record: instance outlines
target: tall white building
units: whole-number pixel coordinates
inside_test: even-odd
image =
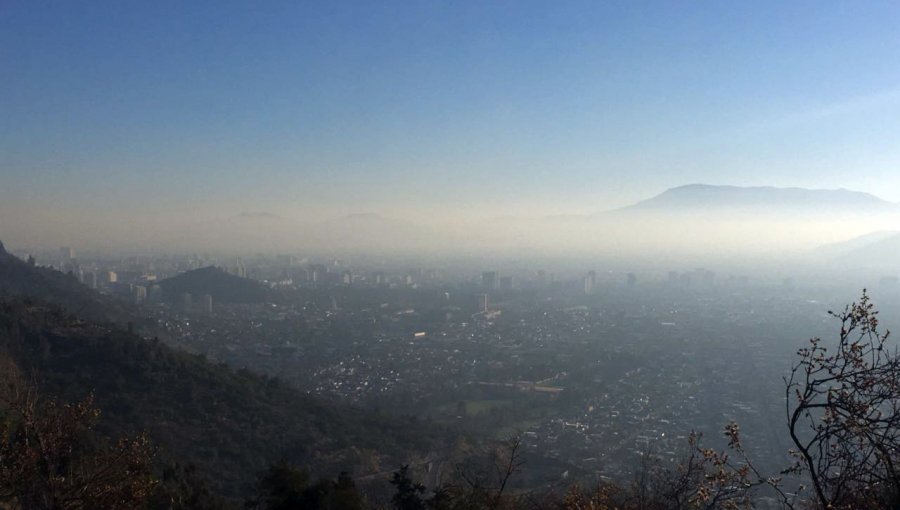
[[[596,272],[592,270],[587,273],[583,280],[584,290],[584,294],[589,295],[594,294],[596,287]]]

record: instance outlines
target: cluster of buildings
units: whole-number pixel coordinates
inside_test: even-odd
[[[72,249],[62,249],[57,264],[89,286],[144,304],[157,320],[168,341],[216,360],[281,377],[312,393],[482,431],[522,430],[527,446],[562,465],[600,477],[624,473],[647,453],[677,461],[692,430],[705,432],[709,446],[722,447],[720,428],[733,419],[742,425],[747,453],[779,470],[790,445],[784,433],[782,376],[788,372],[796,347],[812,336],[828,336],[834,326],[826,312],[855,297],[800,288],[793,284],[757,285],[742,277],[721,278],[706,268],[670,273],[658,279],[641,278],[632,273],[571,272],[565,279],[543,271],[499,273],[352,265],[340,260],[318,261],[287,256],[221,260],[206,256],[128,258],[115,260],[79,260]],[[217,302],[211,294],[182,294],[177,302],[163,301],[159,282],[168,277],[214,264],[237,276],[257,279],[281,294],[275,301],[235,305]],[[895,279],[882,284],[883,289],[897,288]]]
[[[784,435],[781,376],[788,370],[795,348],[810,335],[828,333],[826,306],[806,296],[780,293],[779,288],[685,287],[682,280],[640,286],[626,277],[617,289],[606,286],[587,296],[570,285],[564,294],[548,289],[548,293],[487,291],[481,284],[495,279],[485,274],[478,285],[440,288],[383,288],[375,293],[363,287],[340,287],[327,294],[301,292],[293,302],[218,307],[212,316],[178,316],[161,310],[159,317],[173,333],[174,342],[235,366],[246,366],[284,378],[312,393],[434,420],[452,422],[478,430],[523,430],[528,446],[548,457],[599,477],[625,472],[648,451],[672,460],[683,454],[691,430],[705,432],[709,446],[721,446],[720,429],[732,419],[745,429],[746,446],[754,458],[781,462],[789,446]]]

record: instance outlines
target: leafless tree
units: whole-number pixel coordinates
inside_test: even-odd
[[[522,440],[520,434],[515,434],[502,443],[490,446],[485,456],[480,459],[469,458],[468,462],[456,466],[456,481],[439,489],[450,501],[444,507],[449,508],[494,510],[517,507],[517,498],[509,494],[510,483],[521,470],[524,464]]]
[[[497,487],[490,506],[492,510],[500,507],[504,494],[512,477],[521,469],[524,464],[522,453],[522,440],[520,435],[516,434],[508,439],[504,447],[495,452],[495,456],[493,460],[494,469],[497,483]]]
[[[864,290],[862,297],[839,313],[828,312],[840,322],[841,329],[837,345],[832,346],[818,338],[811,339],[809,346],[798,351],[799,359],[786,379],[786,412],[791,438],[795,445],[796,470],[809,476],[816,502],[823,508],[895,508],[900,499],[900,457],[900,357],[896,348],[888,345],[889,332],[880,333],[877,313]]]

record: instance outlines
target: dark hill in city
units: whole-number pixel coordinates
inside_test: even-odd
[[[205,294],[211,295],[214,302],[231,303],[257,303],[266,301],[269,294],[268,289],[259,282],[230,274],[214,265],[194,270],[163,280],[159,284],[162,289],[164,298],[170,301],[179,301],[184,294],[190,294],[195,301]]]

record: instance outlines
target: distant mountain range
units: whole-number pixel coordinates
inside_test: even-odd
[[[815,254],[831,262],[843,267],[876,269],[896,272],[900,272],[900,232],[894,231],[879,231],[854,238],[845,242],[830,244],[819,248]]]
[[[368,212],[348,215],[322,221],[304,217],[290,218],[267,212],[246,212],[209,220],[184,219],[182,224],[135,231],[118,239],[124,245],[145,246],[149,252],[300,253],[316,256],[446,254],[474,254],[571,253],[576,250],[589,255],[637,250],[643,253],[666,250],[680,243],[682,252],[699,251],[706,254],[710,247],[728,247],[733,250],[794,248],[802,250],[844,238],[842,230],[862,231],[893,228],[893,223],[900,224],[900,206],[868,193],[841,189],[819,189],[723,186],[704,184],[679,186],[623,208],[594,213],[548,216],[536,211],[531,215],[472,217],[472,210],[432,217],[401,216],[395,217]]]
[[[884,230],[869,233],[844,241],[835,243],[831,243],[817,248],[815,251],[817,255],[828,257],[838,257],[853,253],[862,250],[868,249],[894,237],[900,236],[900,231]]]
[[[557,221],[574,221],[624,213],[664,213],[721,212],[725,211],[770,213],[775,212],[805,212],[824,215],[837,212],[878,213],[900,213],[900,205],[883,199],[869,193],[844,189],[814,189],[795,187],[713,185],[698,183],[670,188],[657,195],[618,209],[602,211],[590,216],[566,214],[537,218],[524,218],[508,215],[502,215],[482,220],[495,223],[505,223],[539,219]],[[377,213],[357,213],[315,223],[299,223],[271,213],[256,212],[241,214],[217,221],[231,228],[248,223],[258,227],[263,222],[268,229],[274,224],[299,230],[318,236],[336,232],[340,238],[356,236],[361,229],[379,235],[399,233],[405,235],[423,235],[429,231],[425,226],[412,221],[387,217]]]
[[[822,189],[723,186],[702,184],[692,184],[669,189],[658,195],[612,212],[621,213],[701,213],[742,212],[766,214],[779,213],[798,213],[824,216],[837,213],[900,213],[900,206],[867,193],[841,189],[828,190]]]

